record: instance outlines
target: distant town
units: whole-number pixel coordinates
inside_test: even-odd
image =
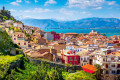
[[[5,10],[5,7],[2,8],[4,9],[0,11],[1,14],[3,12],[7,12],[6,13],[2,15],[7,15],[7,18],[5,18],[5,17],[0,20],[0,30],[8,32],[7,33],[13,42],[19,46],[21,50],[23,50],[25,56],[29,59],[41,61],[41,60],[46,61],[49,63],[51,63],[63,65],[75,66],[79,66],[83,69],[82,70],[88,73],[93,74],[97,71],[97,67],[94,65],[100,65],[101,69],[103,70],[101,74],[104,77],[100,77],[103,79],[101,80],[105,80],[108,77],[115,78],[114,80],[118,80],[119,79],[115,79],[120,75],[120,36],[116,36],[116,35],[108,37],[105,36],[105,34],[99,34],[99,32],[93,30],[89,33],[83,34],[82,32],[81,34],[75,33],[64,33],[66,34],[61,33],[57,33],[53,31],[49,32],[46,32],[42,30],[37,27],[29,26],[25,25],[20,21],[15,20],[13,17],[10,17],[10,12]],[[19,54],[16,50],[15,48],[10,51],[11,56],[12,55],[16,55]],[[66,70],[69,72],[69,69]],[[6,19],[9,18],[9,20]]]

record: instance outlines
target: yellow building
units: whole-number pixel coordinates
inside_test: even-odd
[[[9,28],[5,28],[6,32],[9,33]]]
[[[31,39],[34,43],[38,43],[38,39],[42,36],[38,35],[33,35],[32,34]]]

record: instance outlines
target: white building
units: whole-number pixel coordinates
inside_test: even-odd
[[[13,25],[14,27],[18,27],[22,29],[23,29],[23,24],[19,22],[18,23],[14,23]]]
[[[54,38],[53,34],[52,34],[48,32],[44,34],[44,38],[46,38],[48,40],[54,40]]]
[[[96,53],[95,57],[97,58],[95,59],[93,59],[93,65],[97,64],[101,65],[101,66],[103,70],[103,74],[115,74],[120,75],[120,51],[116,50],[118,51],[114,50],[106,50],[105,52],[103,48],[100,52]]]

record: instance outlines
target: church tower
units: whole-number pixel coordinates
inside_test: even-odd
[[[3,5],[3,11],[5,11],[5,7]]]

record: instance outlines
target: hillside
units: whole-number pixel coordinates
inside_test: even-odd
[[[24,55],[20,54],[15,56],[10,55],[10,50],[14,48],[18,48],[18,46],[12,42],[12,41],[8,34],[4,31],[0,30],[0,80],[1,80],[8,74],[8,70],[12,67],[10,66],[13,65],[18,66],[16,65],[17,61],[20,61],[23,56]]]
[[[25,19],[21,20],[25,25],[29,25],[39,27],[41,29],[51,29],[62,28],[62,29],[66,28],[70,29],[68,28],[120,28],[120,19],[112,18],[84,18],[86,19],[81,19],[73,21],[57,21],[49,19]]]
[[[12,48],[18,48],[18,46],[12,42],[11,38],[10,37],[5,31],[1,31],[0,29],[0,52],[7,52],[8,51]]]

